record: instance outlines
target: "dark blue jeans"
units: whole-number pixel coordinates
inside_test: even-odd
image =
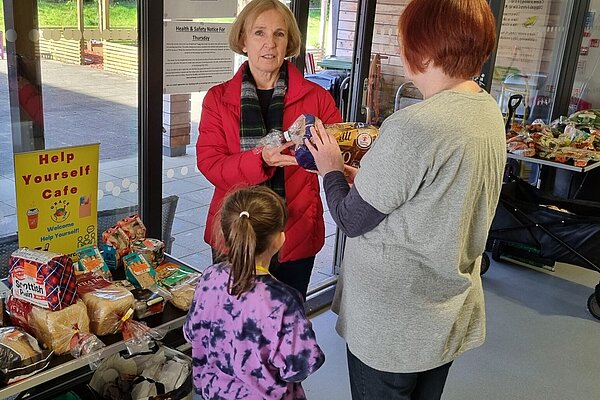
[[[376,370],[366,365],[350,352],[347,347],[347,354],[352,400],[440,400],[451,363],[451,362],[434,369],[415,373],[393,373]]]

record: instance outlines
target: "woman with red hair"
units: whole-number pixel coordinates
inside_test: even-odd
[[[344,167],[336,140],[319,125],[313,136],[314,143],[307,142],[321,174],[331,215],[341,229],[349,236],[333,306],[338,313],[337,331],[346,341],[352,399],[440,400],[451,363],[466,351],[481,345],[485,338],[485,309],[480,273],[481,257],[499,197],[506,158],[503,118],[495,100],[473,81],[495,45],[495,20],[486,0],[412,0],[399,19],[398,35],[406,79],[413,81],[424,96],[424,101],[394,113],[381,126],[379,137],[363,159],[350,188],[344,175]]]

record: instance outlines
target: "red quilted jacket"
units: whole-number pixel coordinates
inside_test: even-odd
[[[198,140],[196,144],[197,164],[198,168],[215,187],[208,214],[204,238],[212,247],[220,247],[214,236],[215,215],[218,211],[226,194],[233,188],[261,184],[273,176],[275,168],[264,165],[260,152],[250,151],[240,151],[240,111],[242,70],[248,66],[245,62],[231,80],[211,88],[207,93],[203,101]],[[287,166],[284,170],[286,199],[289,215],[285,230],[286,240],[279,256],[281,262],[301,259],[315,255],[324,245],[324,232],[323,209],[320,198],[320,189],[317,175],[306,171],[297,166]],[[341,115],[331,95],[326,90],[304,78],[292,63],[288,63],[289,82],[284,104],[283,129],[287,129],[300,114],[307,113],[318,116],[324,123],[341,122]]]

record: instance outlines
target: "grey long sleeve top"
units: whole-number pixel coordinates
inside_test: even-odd
[[[349,237],[356,237],[368,232],[377,226],[386,216],[373,207],[362,198],[355,187],[350,188],[342,171],[333,171],[326,174],[323,179],[323,184],[330,213],[339,228]]]

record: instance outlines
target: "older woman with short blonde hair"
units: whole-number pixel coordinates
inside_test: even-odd
[[[260,1],[249,3],[239,14],[232,25],[229,32],[229,46],[231,50],[238,54],[248,56],[243,49],[246,32],[246,28],[254,23],[256,17],[266,11],[273,10],[277,10],[282,16],[288,31],[288,36],[286,52],[286,57],[295,57],[300,54],[301,42],[301,34],[293,14],[287,6],[278,0]]]
[[[240,13],[231,27],[229,41],[232,51],[247,56],[247,60],[230,80],[211,88],[204,97],[196,147],[198,169],[216,187],[209,207],[204,238],[213,250],[213,260],[227,250],[218,235],[214,235],[217,213],[226,194],[234,188],[255,185],[267,185],[285,200],[289,210],[289,218],[285,229],[286,241],[280,251],[273,259],[270,266],[271,272],[275,277],[296,289],[305,297],[314,263],[315,256],[323,246],[325,234],[323,214],[318,177],[298,166],[296,160],[289,152],[290,143],[274,148],[256,148],[259,141],[271,130],[286,130],[302,113],[314,114],[326,123],[341,122],[341,116],[330,93],[318,85],[307,80],[287,58],[298,55],[301,42],[299,29],[291,11],[279,0],[251,0]]]

